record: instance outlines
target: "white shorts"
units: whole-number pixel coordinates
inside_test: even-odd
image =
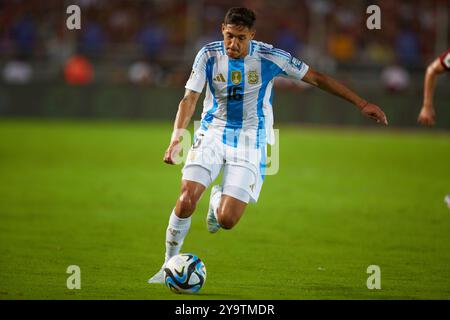
[[[250,202],[257,202],[261,190],[265,175],[266,146],[257,149],[253,132],[248,133],[241,129],[236,130],[236,134],[239,135],[239,144],[235,147],[223,143],[223,128],[211,127],[206,131],[199,129],[196,133],[193,144],[187,156],[186,162],[182,170],[183,175],[182,179],[200,183],[207,188],[217,177],[223,168],[223,175],[222,179],[223,193],[229,195],[247,203]]]

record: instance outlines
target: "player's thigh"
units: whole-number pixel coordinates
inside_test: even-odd
[[[215,131],[209,130],[205,132],[197,134],[196,138],[188,153],[185,164],[182,170],[184,180],[194,181],[203,184],[207,188],[216,178],[218,176],[223,165],[223,157],[221,151],[221,144],[216,135]]]
[[[244,190],[251,196],[248,202],[257,203],[264,179],[265,169],[266,149],[261,147],[257,148],[250,146],[247,148],[232,148],[228,147],[226,150],[226,163],[224,171],[225,175],[225,185],[230,185]]]
[[[252,200],[252,191],[255,187],[256,183],[256,173],[248,167],[242,165],[230,164],[227,163],[224,167],[222,186],[223,184],[223,190],[222,194],[230,196],[247,204]]]
[[[189,164],[184,167],[182,171],[182,189],[183,190],[187,189],[183,187],[183,186],[187,187],[190,186],[194,186],[201,185],[205,190],[212,182],[212,177],[210,168],[197,164]],[[199,189],[199,187],[195,189]]]

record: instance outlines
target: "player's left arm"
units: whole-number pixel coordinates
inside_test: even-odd
[[[340,97],[350,102],[356,106],[361,110],[362,114],[368,117],[377,121],[377,123],[388,124],[387,119],[385,114],[377,105],[370,103],[359,96],[354,92],[344,85],[338,81],[327,75],[314,70],[310,66],[308,70],[301,80],[328,92],[335,95]]]

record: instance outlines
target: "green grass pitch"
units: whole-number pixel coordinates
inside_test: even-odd
[[[163,164],[162,158],[171,133],[171,123],[13,120],[3,119],[0,125],[0,299],[450,299],[450,212],[442,200],[450,191],[450,136],[447,132],[435,133],[431,131],[401,132],[383,128],[371,130],[288,127],[280,127],[280,169],[277,175],[267,177],[258,204],[249,206],[240,223],[232,230],[221,230],[213,236],[206,231],[205,221],[209,189],[201,200],[194,215],[191,228],[182,251],[196,253],[205,263],[208,274],[205,286],[198,295],[175,295],[163,286],[149,285],[145,282],[160,266],[164,252],[164,237],[169,215],[179,193],[182,167]],[[366,285],[368,265],[378,265],[381,269],[381,290],[368,290]],[[81,290],[69,290],[66,286],[68,265],[78,265],[81,269]]]

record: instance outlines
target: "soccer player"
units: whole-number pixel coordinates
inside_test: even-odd
[[[174,165],[174,157],[180,150],[180,136],[189,123],[199,97],[206,83],[206,93],[200,128],[195,132],[194,141],[182,171],[181,193],[171,214],[166,232],[166,251],[163,266],[148,282],[153,283],[164,283],[163,270],[168,260],[179,252],[190,227],[191,217],[201,196],[205,190],[216,178],[223,168],[223,184],[212,187],[206,221],[209,232],[216,233],[220,228],[231,229],[236,225],[242,216],[249,202],[257,202],[264,178],[265,168],[266,147],[268,143],[273,144],[272,91],[275,77],[281,76],[306,82],[347,100],[357,107],[364,115],[382,124],[387,125],[386,116],[379,107],[365,100],[339,82],[326,75],[313,70],[304,62],[279,49],[267,44],[253,40],[255,33],[254,25],[255,15],[250,9],[234,7],[227,12],[222,25],[223,41],[212,42],[203,47],[196,56],[190,77],[185,86],[186,92],[179,105],[170,142],[163,161]]]
[[[450,71],[450,49],[449,49],[433,61],[427,68],[425,76],[424,87],[424,95],[423,104],[420,113],[418,117],[418,122],[423,125],[432,126],[435,124],[435,112],[433,104],[433,99],[435,87],[436,79],[437,75],[442,74],[445,70]]]

